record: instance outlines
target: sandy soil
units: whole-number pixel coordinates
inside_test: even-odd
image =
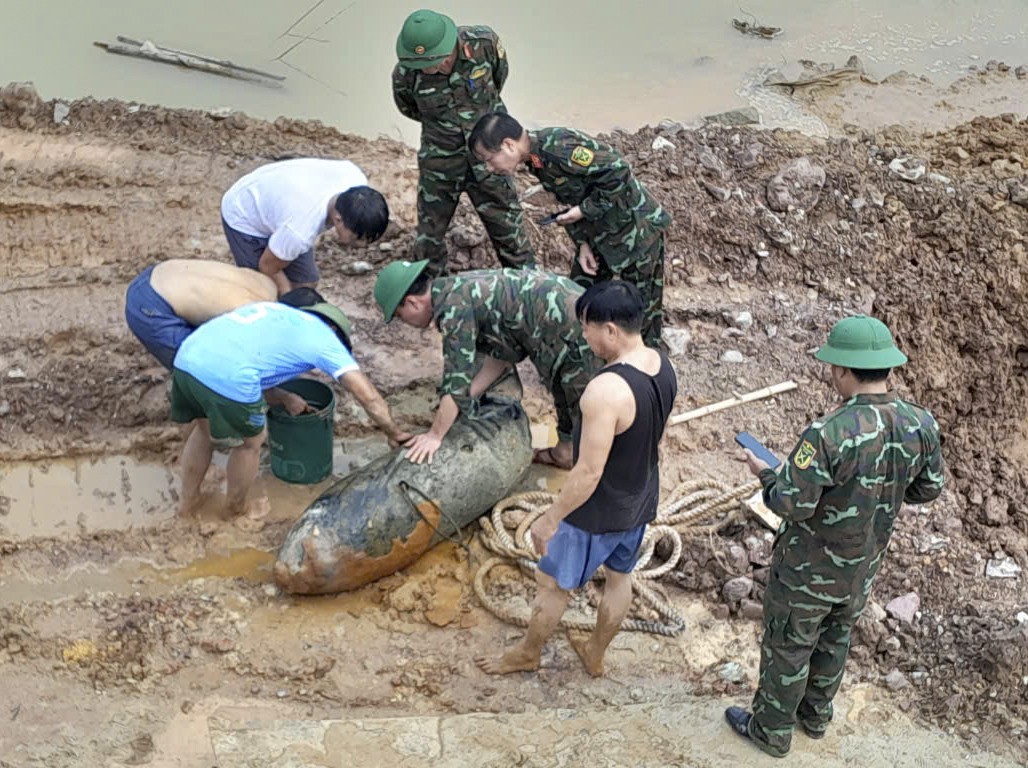
[[[350,595],[302,600],[280,594],[270,581],[271,553],[315,492],[265,481],[276,502],[271,523],[257,534],[211,520],[191,524],[171,519],[174,482],[141,479],[135,465],[172,467],[182,438],[167,419],[166,377],[124,328],[121,302],[127,281],[154,260],[187,256],[226,259],[217,212],[221,193],[238,175],[271,158],[294,155],[345,156],[358,162],[390,200],[396,222],[380,245],[346,253],[328,244],[319,252],[325,291],[355,319],[357,356],[410,425],[426,425],[440,363],[436,334],[380,324],[370,298],[373,274],[355,274],[358,260],[378,264],[404,253],[412,238],[415,158],[401,143],[350,138],[314,122],[256,120],[87,100],[73,103],[67,125],[52,124],[52,106],[7,88],[0,113],[0,460],[44,489],[60,465],[82,480],[97,457],[128,462],[119,487],[93,495],[117,509],[150,499],[114,530],[87,511],[88,498],[38,505],[32,513],[65,524],[57,535],[15,535],[25,499],[0,498],[0,685],[8,693],[0,717],[0,765],[162,764],[207,765],[194,737],[217,706],[265,705],[286,718],[523,711],[537,707],[629,704],[664,694],[712,694],[743,703],[754,686],[759,623],[720,595],[729,577],[752,576],[751,600],[760,600],[770,545],[758,524],[742,521],[695,543],[664,587],[690,624],[678,640],[624,634],[615,641],[609,679],[586,679],[565,639],[554,639],[538,677],[487,678],[470,664],[473,654],[497,650],[520,635],[478,607],[462,550],[440,547],[412,568]],[[929,135],[902,128],[854,128],[847,136],[823,141],[784,131],[651,129],[611,137],[675,216],[669,240],[666,305],[684,409],[792,377],[800,391],[672,429],[666,442],[664,488],[707,476],[735,485],[747,479],[732,450],[732,431],[746,427],[783,453],[803,426],[832,402],[821,369],[807,354],[843,314],[871,310],[890,324],[913,361],[897,378],[901,391],[932,409],[944,427],[951,482],[944,499],[926,508],[905,508],[874,595],[876,607],[910,591],[920,595],[920,615],[909,625],[871,609],[859,625],[843,697],[860,694],[967,739],[970,750],[992,750],[1023,761],[1028,754],[1028,624],[1015,616],[1028,608],[1023,579],[987,579],[986,561],[1007,556],[1028,569],[1025,305],[1028,121],[986,117]],[[449,238],[456,268],[493,264],[470,207],[462,206]],[[351,403],[341,402],[336,432],[363,451],[372,430]],[[565,271],[569,249],[556,232],[535,230],[532,236],[546,265]],[[526,406],[536,422],[553,421],[546,397],[526,370]],[[888,170],[893,159],[921,160],[926,174],[913,183]],[[812,166],[783,187],[768,182],[788,164],[806,156]],[[743,668],[735,683],[719,674],[729,661]],[[525,200],[535,210],[552,208],[541,192]],[[883,686],[893,670],[902,672],[906,686]],[[525,589],[512,573],[505,588],[515,597]],[[723,362],[729,350],[742,352],[743,363]],[[557,480],[536,471],[531,487]],[[674,146],[652,150],[658,134]]]

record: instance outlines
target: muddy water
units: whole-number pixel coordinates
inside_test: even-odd
[[[115,530],[154,524],[173,515],[177,481],[170,468],[138,462],[126,455],[95,459],[82,459],[15,463],[5,465],[0,484],[0,532],[16,539],[45,536],[69,535],[107,529]]]
[[[873,75],[882,76],[901,68],[945,81],[992,57],[1016,64],[1028,62],[1028,20],[1023,0],[853,0],[845,2],[751,0],[743,5],[764,24],[784,28],[784,34],[772,41],[745,37],[731,27],[732,16],[743,17],[736,5],[710,0],[596,4],[585,0],[529,0],[486,7],[468,0],[451,0],[441,7],[460,23],[489,23],[502,35],[513,66],[505,95],[510,110],[530,124],[572,124],[593,132],[617,125],[630,129],[668,117],[686,121],[703,114],[746,105],[745,83],[755,69],[805,58],[843,63],[850,54],[861,55]],[[33,80],[46,98],[90,95],[203,108],[233,107],[267,119],[282,115],[318,118],[343,130],[370,136],[386,134],[416,141],[418,127],[398,114],[391,100],[388,76],[394,63],[394,40],[403,17],[418,4],[396,0],[301,0],[223,0],[217,4],[198,0],[108,0],[103,3],[46,0],[7,4],[0,30],[0,72],[3,80]],[[91,45],[94,40],[113,41],[118,34],[198,52],[288,76],[284,88],[274,89],[150,62],[110,55]]]

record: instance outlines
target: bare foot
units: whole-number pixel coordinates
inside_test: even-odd
[[[178,513],[179,517],[188,518],[195,517],[208,498],[210,494],[202,492],[194,496],[188,497],[184,496],[181,498]]]
[[[475,658],[475,663],[486,673],[498,675],[524,671],[534,671],[540,668],[540,657],[525,651],[519,646],[498,657],[479,656]]]
[[[258,532],[264,528],[266,523],[266,519],[270,513],[271,509],[270,500],[266,497],[261,497],[247,502],[245,513],[235,519],[235,523],[237,527],[246,532]]]
[[[596,659],[588,647],[589,636],[573,635],[569,633],[568,640],[582,662],[587,672],[593,677],[600,677],[604,675],[603,655],[602,654]]]

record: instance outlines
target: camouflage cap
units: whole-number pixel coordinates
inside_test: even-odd
[[[458,30],[451,18],[434,11],[422,9],[414,12],[408,16],[404,23],[396,43],[397,56],[403,66],[412,69],[425,69],[441,62],[453,51],[457,41]]]
[[[345,336],[347,348],[351,347],[349,342],[351,335],[351,323],[343,311],[334,305],[326,302],[322,302],[300,308],[302,311],[311,313],[319,316],[326,320]]]
[[[394,261],[381,270],[377,276],[373,292],[375,300],[383,312],[385,322],[390,322],[395,314],[396,309],[403,300],[408,291],[422,273],[429,263],[428,259],[417,261]]]
[[[867,370],[883,369],[897,367],[907,362],[908,358],[896,347],[892,334],[886,325],[876,318],[861,315],[842,319],[835,324],[829,334],[827,341],[815,354],[816,358],[825,362],[843,367]]]

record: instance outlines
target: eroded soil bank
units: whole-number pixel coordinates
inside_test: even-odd
[[[124,287],[146,264],[173,257],[227,258],[217,214],[221,192],[240,174],[269,159],[295,155],[349,157],[390,199],[395,221],[383,242],[359,251],[320,250],[325,292],[354,318],[360,361],[410,425],[427,425],[440,363],[436,334],[381,324],[370,298],[373,275],[362,270],[404,253],[413,236],[415,157],[403,144],[346,137],[315,122],[257,120],[88,100],[72,103],[67,125],[52,124],[53,105],[7,91],[0,117],[0,458],[28,478],[0,502],[0,685],[11,694],[0,711],[0,759],[14,766],[100,764],[108,754],[127,763],[204,764],[186,737],[220,706],[261,706],[284,719],[474,712],[613,705],[706,693],[745,702],[755,681],[757,624],[749,601],[760,601],[768,554],[768,534],[746,519],[691,544],[681,567],[663,586],[690,624],[676,641],[628,634],[616,640],[609,679],[587,682],[564,638],[554,639],[538,677],[488,679],[471,664],[472,655],[495,651],[520,634],[482,611],[469,588],[472,572],[461,549],[439,548],[408,571],[346,596],[300,600],[279,594],[270,579],[271,553],[317,489],[299,491],[265,480],[276,502],[270,525],[255,534],[210,519],[194,524],[171,519],[175,481],[142,475],[137,466],[172,469],[181,435],[167,420],[166,377],[130,335],[121,316]],[[802,427],[831,403],[823,372],[808,355],[840,315],[871,311],[889,323],[912,361],[896,378],[901,391],[931,409],[942,423],[952,483],[942,500],[926,508],[905,508],[870,611],[860,622],[844,695],[846,710],[864,713],[839,727],[865,730],[899,712],[971,739],[961,750],[991,749],[1023,761],[1028,743],[1028,616],[1023,577],[987,578],[990,559],[1028,568],[1026,341],[1027,122],[1008,114],[925,135],[902,129],[860,130],[827,141],[789,132],[719,128],[685,131],[674,125],[611,137],[675,217],[668,245],[667,314],[684,409],[791,378],[801,383],[798,392],[672,428],[665,448],[664,490],[707,476],[738,486],[747,476],[733,458],[731,434],[745,427],[784,453]],[[131,528],[119,530],[68,502],[42,501],[38,515],[67,523],[35,534],[23,524],[25,491],[71,473],[80,480],[99,459],[112,463],[113,479],[96,486],[105,506],[132,511]],[[494,264],[471,209],[462,207],[450,236],[455,269]],[[351,403],[340,403],[336,435],[363,450],[373,432]],[[546,266],[565,272],[571,253],[559,231],[530,233]],[[529,414],[542,426],[552,419],[547,397],[525,370]],[[920,608],[907,623],[879,608],[907,593],[917,593]],[[744,603],[723,601],[722,586],[739,575],[754,580]],[[528,593],[512,570],[502,586],[514,601]],[[533,212],[554,207],[537,192],[524,200]],[[531,488],[560,480],[535,471]]]

